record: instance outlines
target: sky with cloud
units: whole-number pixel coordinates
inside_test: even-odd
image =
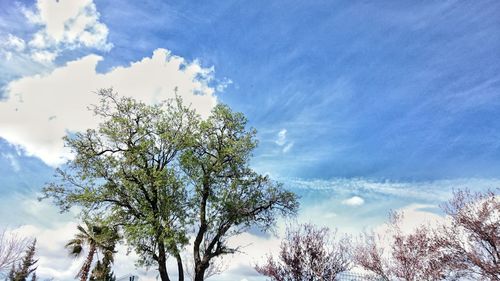
[[[17,1],[0,0],[0,227],[39,237],[40,257],[39,276],[71,281],[79,263],[62,254],[62,246],[75,230],[74,214],[61,214],[47,202],[36,200],[42,185],[51,180],[54,170],[71,156],[63,146],[61,138],[68,133],[96,126],[98,122],[86,108],[97,101],[97,89],[112,87],[121,94],[152,103],[173,97],[176,91],[201,114],[206,116],[214,105],[222,102],[245,114],[258,132],[259,145],[252,161],[253,168],[279,181],[301,196],[301,209],[296,220],[337,228],[341,232],[356,233],[365,228],[378,227],[386,221],[389,210],[407,210],[411,222],[442,215],[438,206],[449,198],[453,189],[466,187],[475,190],[499,187],[500,181],[500,64],[500,2],[496,1],[258,1],[151,1],[51,0]],[[251,244],[244,253],[232,257],[226,271],[213,280],[261,280],[250,267],[268,251],[277,248],[278,237],[253,231],[235,239],[234,243]],[[137,272],[144,280],[154,280],[154,272],[134,268],[134,257],[125,255],[125,247],[116,273]],[[280,221],[277,235],[287,222]]]

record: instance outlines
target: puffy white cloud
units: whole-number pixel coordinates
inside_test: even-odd
[[[19,6],[29,22],[34,25],[32,31],[26,34],[9,34],[0,36],[0,58],[3,62],[0,66],[0,85],[4,86],[8,80],[26,75],[45,73],[54,69],[56,58],[68,50],[73,50],[78,48],[108,51],[112,48],[112,44],[108,41],[108,27],[100,21],[100,17],[93,0],[36,0],[32,7]]]
[[[101,88],[113,87],[120,95],[132,97],[148,103],[153,103],[173,97],[175,87],[180,96],[203,116],[207,115],[217,101],[213,88],[208,85],[213,79],[213,68],[203,68],[197,61],[188,62],[164,49],[156,49],[151,57],[144,58],[127,66],[115,68],[105,73],[96,73],[96,65],[103,58],[96,55],[89,55],[56,68],[48,74],[26,77],[10,82],[6,88],[6,99],[0,102],[0,136],[13,144],[19,145],[24,148],[28,155],[35,155],[48,164],[55,166],[60,164],[70,157],[69,153],[63,146],[62,137],[69,132],[81,131],[96,126],[97,120],[86,107],[97,102],[97,96],[94,92]]]
[[[39,51],[36,51],[31,53],[31,57],[34,61],[45,64],[53,62],[54,60],[57,56],[57,52],[54,52],[43,50]]]
[[[28,43],[33,47],[39,49],[54,48],[63,45],[72,48],[83,46],[104,50],[108,50],[113,46],[107,40],[108,32],[108,28],[98,20],[100,16],[92,0],[62,0],[58,1],[50,0],[37,0],[34,9],[26,10],[25,14],[29,21],[42,27],[41,29],[34,34],[32,40]]]
[[[365,200],[362,198],[358,196],[354,196],[350,198],[342,201],[342,204],[350,206],[359,206],[364,204]]]
[[[47,57],[47,53],[43,57],[45,51],[31,51],[29,47],[23,46],[24,41],[20,38],[15,36],[11,37],[7,36],[8,37],[0,37],[0,60],[3,60],[0,64],[0,83],[3,87],[11,78],[18,77],[25,75],[31,75],[37,73],[45,73],[53,66],[52,63],[53,58]]]

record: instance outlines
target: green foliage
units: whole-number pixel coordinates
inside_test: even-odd
[[[36,280],[36,274],[35,272],[37,267],[34,265],[39,261],[34,258],[36,250],[36,239],[34,239],[32,243],[26,251],[25,255],[18,266],[13,265],[10,274],[9,272],[8,280],[13,281],[26,281],[31,274],[31,280],[34,281]]]
[[[129,98],[119,98],[110,90],[101,90],[100,94],[102,98],[100,105],[93,107],[95,115],[103,120],[97,130],[90,129],[85,132],[66,137],[65,141],[75,154],[75,159],[68,163],[68,170],[58,170],[60,182],[49,185],[44,190],[45,194],[51,196],[63,211],[74,205],[82,206],[86,212],[100,215],[110,222],[121,226],[127,241],[141,257],[141,264],[150,265],[157,259],[158,245],[159,240],[172,253],[177,252],[179,247],[187,243],[185,228],[187,204],[183,204],[187,196],[183,181],[176,171],[175,159],[178,153],[188,145],[190,131],[194,121],[194,112],[182,106],[179,98],[172,104],[161,104],[149,106]]]
[[[75,155],[64,170],[58,170],[58,181],[44,188],[45,197],[51,197],[63,212],[75,205],[80,206],[85,214],[102,217],[107,224],[119,226],[129,246],[140,255],[139,264],[148,266],[158,264],[162,280],[168,280],[165,263],[167,254],[176,257],[180,273],[183,269],[179,252],[189,243],[188,231],[194,228],[197,239],[194,245],[204,257],[203,266],[199,266],[201,259],[195,259],[196,267],[208,267],[211,258],[236,251],[227,247],[225,242],[228,236],[236,234],[251,226],[258,226],[265,230],[273,226],[278,213],[285,215],[294,214],[298,206],[295,194],[283,190],[282,186],[255,172],[249,166],[251,153],[257,145],[255,129],[246,130],[246,118],[240,113],[234,113],[225,105],[217,105],[208,119],[202,120],[194,111],[183,105],[180,98],[155,105],[148,105],[130,98],[120,98],[110,89],[100,91],[101,103],[92,109],[101,122],[97,129],[92,129],[66,137],[65,142]]]
[[[298,207],[296,195],[283,189],[281,185],[272,181],[268,177],[258,174],[249,167],[249,163],[252,151],[258,145],[255,138],[256,130],[246,130],[246,118],[240,113],[234,113],[225,105],[217,105],[208,120],[202,120],[194,134],[194,143],[182,154],[181,161],[183,170],[190,180],[193,191],[190,198],[194,212],[192,216],[197,219],[198,227],[194,244],[195,274],[195,280],[204,280],[204,275],[212,259],[222,255],[234,253],[239,249],[227,246],[227,238],[247,230],[250,226],[260,227],[264,232],[274,225],[277,214],[288,215],[294,214]]]

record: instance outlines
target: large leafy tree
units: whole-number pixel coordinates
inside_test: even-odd
[[[266,176],[261,175],[252,170],[249,166],[251,154],[257,143],[255,138],[256,130],[246,130],[246,118],[240,113],[234,113],[226,105],[217,105],[208,119],[200,122],[194,135],[193,143],[182,156],[182,166],[192,185],[191,201],[193,205],[196,230],[195,238],[193,246],[195,281],[204,280],[205,273],[213,259],[227,254],[231,254],[239,249],[228,246],[227,238],[241,233],[250,227],[258,227],[265,231],[274,225],[276,218],[278,214],[286,215],[293,214],[298,207],[295,194],[282,189],[281,185],[272,181]]]
[[[215,108],[210,118],[203,120],[192,110],[184,106],[179,98],[172,101],[153,105],[148,105],[130,98],[120,98],[109,89],[100,91],[101,103],[93,108],[94,112],[102,121],[97,128],[65,137],[66,145],[75,153],[75,158],[68,163],[65,169],[58,172],[60,181],[46,186],[43,191],[65,211],[77,204],[87,213],[92,213],[105,218],[110,223],[120,226],[127,242],[141,257],[139,264],[149,266],[157,264],[161,281],[170,280],[166,264],[168,255],[176,257],[179,280],[184,280],[184,269],[180,253],[189,242],[189,230],[195,228],[194,257],[196,280],[201,280],[212,259],[236,251],[226,245],[227,238],[253,225],[266,229],[273,225],[276,213],[293,214],[297,207],[296,197],[268,178],[252,171],[248,165],[252,151],[256,145],[254,130],[245,130],[246,119],[240,114],[232,113],[228,107],[220,105]]]
[[[93,224],[88,221],[85,221],[85,226],[77,225],[78,232],[74,238],[69,241],[65,247],[69,249],[71,256],[78,257],[82,255],[85,247],[88,247],[87,256],[80,270],[77,275],[81,281],[87,281],[91,267],[95,256],[99,253],[101,253],[103,257],[103,263],[108,267],[113,261],[113,256],[115,252],[115,246],[119,238],[117,231],[115,228],[97,224]]]
[[[85,212],[97,214],[105,218],[111,223],[121,227],[127,242],[141,257],[139,264],[149,266],[157,264],[162,281],[169,280],[166,263],[168,255],[172,254],[178,258],[179,276],[182,281],[183,271],[179,253],[182,246],[188,241],[185,234],[186,192],[176,170],[175,164],[178,153],[187,146],[195,114],[182,105],[178,98],[174,103],[166,103],[150,106],[130,98],[120,98],[111,89],[99,90],[101,103],[93,107],[94,114],[102,121],[97,129],[90,129],[85,132],[67,136],[65,140],[66,145],[74,152],[75,158],[68,163],[65,169],[58,171],[59,181],[44,187],[45,195],[52,197],[62,210],[67,210],[74,205],[82,206]]]

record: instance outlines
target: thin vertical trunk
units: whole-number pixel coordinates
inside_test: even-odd
[[[158,268],[160,275],[161,280],[164,281],[170,281],[167,270],[166,265],[166,254],[164,245],[161,241],[158,245],[159,254],[158,257]]]
[[[82,281],[87,281],[89,272],[90,272],[90,268],[96,251],[96,247],[95,244],[91,244],[90,247],[89,252],[85,261],[81,269],[80,274],[81,278],[79,279]]]
[[[200,255],[200,246],[202,243],[204,235],[208,228],[206,218],[206,206],[208,198],[209,192],[209,186],[208,179],[206,176],[203,181],[203,188],[202,195],[200,203],[200,211],[199,218],[200,226],[198,230],[197,235],[194,242],[193,251],[194,256],[195,276],[195,281],[202,281],[204,278],[204,273],[206,269]]]
[[[178,280],[180,281],[184,281],[184,273],[183,268],[182,259],[179,253],[178,252],[175,256],[176,260],[177,260],[178,274]]]

